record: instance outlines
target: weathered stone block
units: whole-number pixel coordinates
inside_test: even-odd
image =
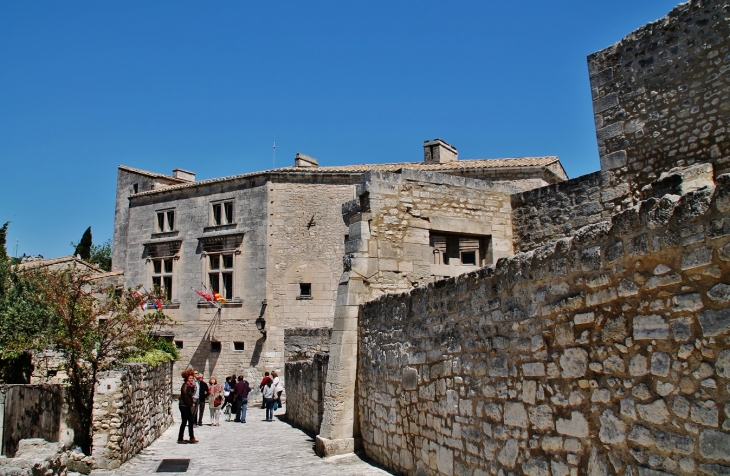
[[[662,317],[658,315],[649,315],[647,316],[636,316],[633,320],[633,337],[635,340],[654,339],[666,339],[669,334],[669,327]]]

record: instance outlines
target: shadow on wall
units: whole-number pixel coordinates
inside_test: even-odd
[[[188,365],[193,367],[195,370],[205,372],[206,362],[208,363],[208,373],[213,374],[221,351],[220,342],[215,335],[215,331],[216,327],[220,326],[221,314],[221,309],[218,309],[196,349],[189,361]],[[217,352],[212,347],[218,342]]]
[[[250,363],[250,367],[258,367],[261,355],[261,354],[265,340],[265,336],[261,336],[256,342],[252,355]]]

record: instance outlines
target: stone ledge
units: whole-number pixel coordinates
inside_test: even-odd
[[[326,457],[351,453],[354,453],[355,449],[355,438],[330,439],[324,438],[318,435],[316,437],[316,453],[321,457]]]

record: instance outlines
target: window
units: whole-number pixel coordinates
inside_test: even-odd
[[[433,264],[439,265],[462,266],[483,266],[489,263],[489,255],[488,251],[489,241],[489,237],[469,236],[450,234],[432,234],[430,237],[430,244],[433,255]]]
[[[231,253],[216,253],[208,255],[208,267],[209,287],[220,294],[224,298],[228,300],[233,298],[233,267],[234,255]]]
[[[133,184],[133,193],[136,194],[138,193],[139,189],[138,183],[134,183],[136,184]]]
[[[168,232],[174,230],[175,218],[175,214],[174,210],[168,210],[166,211],[160,211],[156,213],[156,231],[161,233],[162,232]]]
[[[300,283],[300,297],[305,298],[310,298],[312,297],[311,288],[311,283]]]
[[[210,349],[211,352],[221,352],[221,342],[211,342]]]
[[[234,350],[237,351],[243,351],[244,349],[244,342],[233,342]]]
[[[233,201],[229,201],[225,202],[214,203],[212,206],[212,211],[213,225],[225,225],[233,223]]]
[[[152,259],[153,269],[152,280],[153,288],[158,288],[162,293],[164,297],[167,301],[171,301],[173,297],[172,289],[173,267],[173,258],[156,259]]]
[[[177,349],[182,349],[184,348],[184,344],[183,341],[179,341],[179,340],[174,342]]]

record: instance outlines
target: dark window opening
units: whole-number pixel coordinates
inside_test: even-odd
[[[46,372],[46,376],[47,378],[56,377],[58,372],[57,370],[47,370]]]
[[[461,255],[461,264],[464,265],[476,265],[477,263],[476,252],[474,251],[470,251],[468,252],[462,252]]]
[[[137,183],[136,183],[134,184],[133,185],[133,193],[136,194],[138,193],[139,188]]]
[[[226,202],[225,204],[224,202],[224,207],[225,217],[226,223],[231,223],[233,220],[233,203],[231,202]]]
[[[230,202],[216,203],[212,204],[212,217],[213,225],[219,226],[220,225],[225,225],[233,223],[233,201],[228,201]]]
[[[184,348],[184,344],[183,341],[179,341],[179,340],[174,342],[177,349],[182,349]]]
[[[244,349],[244,342],[235,342],[233,344],[234,346],[234,350],[237,351],[243,351]]]
[[[209,256],[209,282],[210,288],[216,292],[220,293],[223,298],[228,299],[232,299],[234,294],[233,285],[233,276],[234,258],[233,254],[214,254]]]
[[[221,204],[214,204],[213,207],[213,220],[215,225],[221,225],[222,223],[222,208]]]
[[[100,318],[98,321],[98,323],[99,327],[103,327],[106,326],[107,322],[107,319]]]
[[[219,342],[211,342],[210,351],[213,352],[221,352],[221,343]]]
[[[349,241],[349,234],[347,234],[344,236],[344,240],[345,244]]]
[[[311,284],[309,283],[300,283],[300,297],[310,297],[312,296],[311,289]]]

